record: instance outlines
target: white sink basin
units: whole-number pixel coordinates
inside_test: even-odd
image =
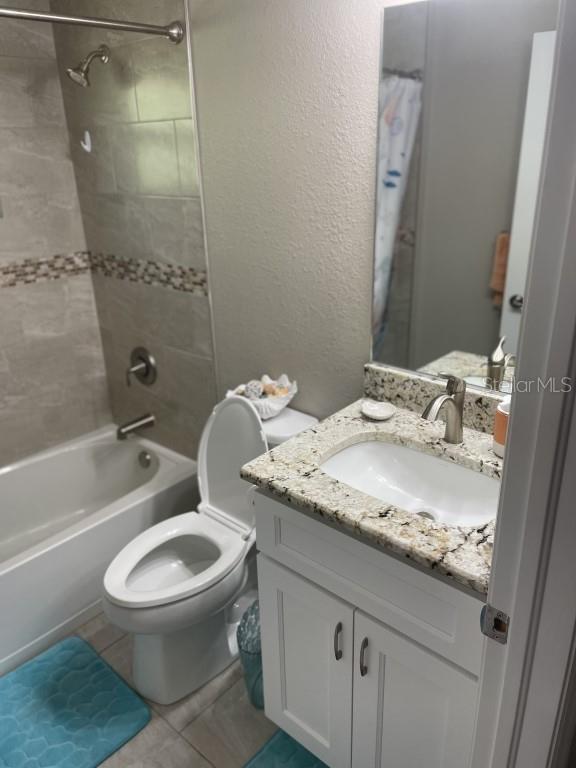
[[[321,468],[328,475],[356,489],[409,512],[433,519],[446,525],[479,526],[485,524],[496,517],[500,485],[498,481],[487,476],[453,463],[406,447],[379,441],[370,441],[355,444],[345,448],[321,464]]]

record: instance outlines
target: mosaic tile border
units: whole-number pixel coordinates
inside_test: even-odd
[[[208,296],[207,271],[170,263],[121,258],[113,255],[97,254],[91,254],[91,267],[93,272],[104,276],[132,282],[138,282],[153,286],[158,286],[205,296]]]
[[[38,283],[83,274],[90,271],[90,252],[82,251],[69,254],[60,254],[45,258],[37,259],[26,259],[22,261],[9,263],[4,265],[0,264],[0,288],[13,287],[21,285]]]
[[[207,272],[179,265],[149,260],[126,259],[112,255],[96,254],[86,251],[67,254],[61,254],[39,259],[29,259],[0,266],[0,288],[7,288],[55,280],[91,272],[111,278],[141,283],[204,296],[208,296]]]
[[[364,386],[364,395],[376,400],[391,402],[399,407],[420,413],[431,399],[446,390],[446,381],[433,375],[415,372],[374,363],[365,364]],[[475,388],[468,388],[464,406],[464,426],[483,432],[492,432],[497,405],[502,401],[504,395]]]

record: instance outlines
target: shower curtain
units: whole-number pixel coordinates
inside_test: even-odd
[[[377,196],[373,317],[373,343],[375,351],[381,345],[385,331],[386,315],[394,249],[402,206],[421,109],[422,83],[414,79],[395,75],[382,79],[380,86],[379,137],[377,179]]]

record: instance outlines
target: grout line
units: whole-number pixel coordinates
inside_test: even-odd
[[[40,62],[44,62],[51,63],[57,66],[57,60],[55,56],[50,56],[19,54],[13,54],[1,52],[0,55],[0,59],[13,59],[29,61]]]
[[[223,696],[229,692],[233,686],[243,678],[238,679],[233,682],[228,686],[221,691],[213,700],[194,715],[182,728],[180,732],[182,734],[185,729],[198,719],[217,703]]]
[[[153,711],[156,712],[157,716],[161,718],[176,735],[187,745],[200,755],[212,768],[217,768],[208,758],[204,753],[193,744],[186,739],[181,732],[179,732],[168,720],[155,710]]]
[[[102,655],[102,653],[110,649],[114,645],[122,640],[126,637],[126,633],[125,632],[122,636],[102,647],[100,650],[96,651],[98,655]],[[91,644],[89,640],[87,641],[90,645]]]

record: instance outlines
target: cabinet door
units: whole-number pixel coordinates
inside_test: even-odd
[[[402,636],[357,611],[355,617],[355,642],[353,736],[352,768],[467,768],[470,760],[477,699],[477,683],[476,679]]]
[[[292,572],[258,555],[258,575],[262,636],[265,707],[267,716],[331,768],[349,768],[351,758],[353,637],[353,609],[349,605]]]

